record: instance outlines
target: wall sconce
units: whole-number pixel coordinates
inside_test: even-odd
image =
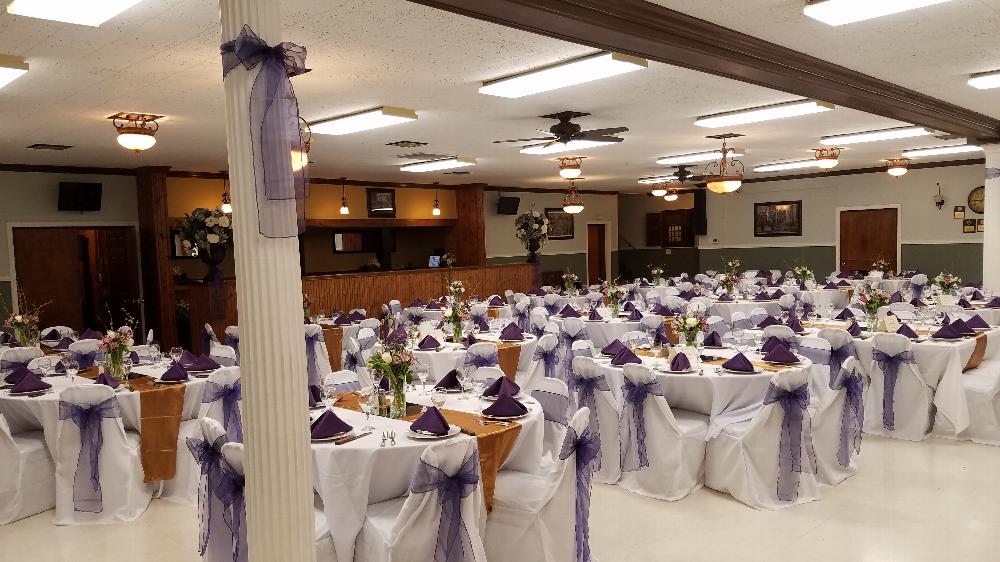
[[[937,194],[932,196],[933,200],[939,211],[943,208],[944,202],[944,198],[941,191],[940,183],[937,183],[937,190],[938,188]]]

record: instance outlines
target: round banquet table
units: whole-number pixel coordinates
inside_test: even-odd
[[[910,284],[910,280],[908,279],[892,278],[894,279],[883,279],[880,284],[880,288],[891,295],[893,293],[897,291],[902,291],[909,288]]]
[[[781,309],[776,300],[763,301],[759,301],[743,299],[738,299],[731,302],[720,302],[716,300],[708,309],[708,316],[716,315],[722,317],[725,322],[731,323],[732,314],[738,311],[741,312],[749,318],[753,309],[758,308],[764,308],[771,315],[776,317],[780,315]]]
[[[620,340],[626,332],[641,330],[641,324],[637,321],[630,321],[623,318],[611,318],[611,309],[599,308],[599,313],[606,319],[601,321],[590,321],[583,317],[584,324],[588,337],[594,345],[595,349],[600,350],[616,339]],[[563,317],[553,316],[549,319],[554,322],[562,329]]]
[[[365,519],[367,507],[372,504],[401,498],[406,495],[415,469],[424,450],[440,440],[413,439],[407,436],[411,422],[371,416],[372,434],[341,445],[312,442],[314,488],[322,500],[339,560],[354,560],[354,543]],[[520,399],[529,409],[528,416],[518,421],[522,426],[516,441],[502,467],[529,473],[539,473],[542,459],[544,429],[542,407],[531,397]],[[457,394],[448,397],[443,409],[477,413],[480,405],[478,398],[460,400]],[[357,429],[365,427],[365,414],[353,410],[334,408],[340,418]],[[430,397],[418,391],[407,392],[407,402],[430,406]],[[396,435],[396,446],[380,447],[382,432],[392,430]],[[474,438],[460,432],[449,440],[466,440]],[[315,419],[323,410],[310,412],[310,418]]]
[[[436,351],[427,351],[416,349],[410,349],[415,361],[429,367],[430,371],[428,382],[435,382],[452,370],[464,367],[467,349],[461,345],[450,342],[444,342],[441,349]],[[520,342],[504,342],[513,343],[520,347],[520,351],[517,372],[525,372],[529,370],[533,359],[534,351],[538,341],[536,337],[525,333],[525,340]],[[500,342],[498,334],[490,332],[475,334],[477,340],[498,343]]]
[[[582,296],[569,297],[563,296],[558,300],[557,304],[560,309],[569,304],[578,309],[583,309],[587,304],[586,296]],[[540,296],[530,296],[532,307],[544,306],[544,299]]]
[[[836,311],[847,307],[850,302],[849,294],[847,290],[835,289],[814,289],[799,292],[799,298],[813,303],[814,307],[822,307],[826,305],[832,306]]]

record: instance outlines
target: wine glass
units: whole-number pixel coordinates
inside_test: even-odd
[[[457,371],[458,375],[458,379],[460,383],[461,389],[461,394],[459,398],[461,400],[468,400],[468,396],[466,394],[466,389],[469,384],[471,376],[471,368],[465,368]]]
[[[180,347],[172,347],[169,354],[171,359],[172,359],[174,364],[177,364],[179,360],[183,353],[183,349]]]
[[[161,362],[162,356],[161,351],[158,345],[154,344],[149,344],[148,349],[149,357],[152,365],[157,365]]]
[[[50,359],[43,357],[37,360],[36,364],[37,368],[41,371],[42,377],[48,374],[52,366]]]
[[[79,363],[75,359],[69,358],[63,358],[61,361],[65,369],[66,374],[69,378],[71,384],[75,384],[75,377],[79,371]]]
[[[447,399],[447,395],[443,390],[435,388],[431,395],[431,402],[433,406],[439,409],[443,408],[445,404]]]
[[[429,377],[429,368],[428,366],[418,362],[414,362],[412,366],[413,371],[421,383],[421,395],[427,395],[426,382]]]
[[[366,416],[366,426],[360,431],[374,431],[374,427],[371,426],[370,419],[371,414],[377,410],[378,406],[378,394],[375,387],[367,387],[358,392],[359,400],[359,404]]]
[[[482,413],[484,409],[484,398],[483,393],[486,387],[486,382],[485,377],[476,376],[473,381],[473,390],[478,399],[477,413],[481,424],[483,423],[482,417]]]

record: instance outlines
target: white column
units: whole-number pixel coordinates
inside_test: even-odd
[[[1000,292],[1000,176],[985,180],[984,236],[983,241],[983,281],[984,287]],[[1000,144],[985,145],[985,164],[987,176],[1000,174]]]
[[[312,465],[308,433],[305,350],[301,303],[302,294],[297,238],[276,239],[263,237],[258,231],[248,107],[252,83],[259,67],[248,72],[240,65],[225,78],[227,138],[232,196],[242,375],[248,549],[250,562],[315,562]],[[244,24],[271,46],[282,41],[278,0],[220,0],[222,42],[236,38]]]

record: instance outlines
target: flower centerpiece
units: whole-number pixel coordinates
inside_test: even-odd
[[[466,291],[462,281],[455,280],[450,282],[446,288],[449,294],[448,305],[442,311],[442,323],[452,325],[453,336],[453,340],[456,344],[462,339],[462,324],[470,318],[470,308],[467,302],[463,297]]]
[[[567,270],[566,272],[562,274],[562,280],[563,286],[566,292],[570,292],[574,290],[577,282],[579,281],[579,277],[575,274]]]
[[[894,272],[892,271],[892,267],[888,260],[882,257],[880,257],[871,264],[870,269],[872,271],[878,271],[882,272],[887,276],[891,276]]]
[[[662,267],[649,265],[648,267],[650,272],[651,278],[653,285],[658,285],[661,283],[664,272],[664,270]]]
[[[128,323],[115,330],[108,330],[99,342],[98,349],[104,353],[103,367],[106,374],[118,380],[125,381],[128,371],[124,366],[124,359],[134,344],[133,329]]]
[[[867,318],[868,326],[868,331],[875,331],[877,324],[877,313],[880,308],[889,304],[890,296],[884,291],[878,288],[869,287],[858,294],[858,301],[865,313]]]
[[[940,289],[941,293],[938,298],[940,304],[954,304],[956,301],[955,292],[962,284],[962,280],[957,276],[948,272],[940,272],[933,280],[934,284]]]
[[[447,267],[454,267],[457,263],[456,255],[450,252],[442,254],[440,262],[442,266]]]
[[[723,269],[729,275],[738,278],[742,267],[742,261],[736,258],[734,258],[725,262]]]
[[[38,307],[32,308],[19,305],[20,312],[16,314],[12,312],[4,323],[4,327],[12,332],[19,346],[25,347],[29,346],[38,331],[39,314],[42,307]]]
[[[719,279],[718,284],[724,289],[726,293],[732,295],[739,286],[741,279],[738,274],[731,272],[725,272]]]
[[[815,282],[815,276],[811,269],[803,265],[793,266],[792,271],[795,276],[800,282],[804,284],[808,282]]]
[[[515,231],[515,235],[529,252],[527,261],[535,264],[538,260],[537,253],[545,244],[548,240],[548,230],[549,220],[541,213],[533,209],[516,217],[514,223]]]
[[[186,214],[177,226],[183,248],[192,255],[198,257],[211,268],[208,277],[213,277],[217,272],[217,267],[224,260],[226,248],[231,245],[233,237],[231,217],[218,209],[214,210],[203,208],[196,208],[190,214]]]
[[[608,284],[606,292],[609,306],[611,307],[612,313],[612,317],[616,318],[619,316],[621,303],[626,294],[626,288],[620,285],[617,277],[612,283]]]
[[[392,394],[389,407],[389,417],[398,419],[406,416],[406,405],[405,388],[412,378],[411,367],[413,359],[405,341],[401,343],[384,343],[381,351],[372,354],[367,364],[370,371],[378,378],[386,377],[389,381],[390,389]]]
[[[684,336],[685,345],[694,346],[699,332],[703,332],[707,330],[707,325],[703,317],[693,313],[686,313],[675,316],[671,320],[674,331],[679,335]]]
[[[311,317],[311,308],[313,304],[313,301],[309,295],[303,292],[302,309],[303,307],[303,317],[308,321]]]

